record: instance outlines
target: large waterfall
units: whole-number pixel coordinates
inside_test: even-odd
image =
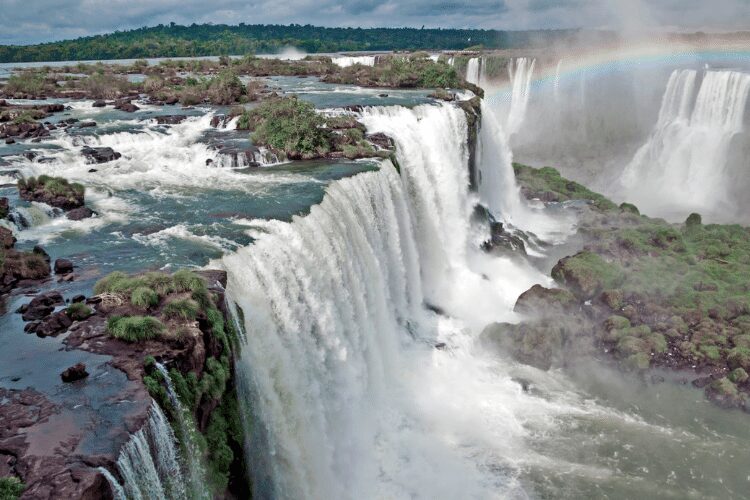
[[[681,216],[692,210],[714,212],[731,209],[732,201],[729,197],[731,173],[727,172],[729,151],[733,138],[743,130],[743,123],[750,87],[750,75],[733,71],[706,71],[701,83],[695,70],[677,70],[671,76],[664,94],[657,124],[647,142],[640,148],[624,171],[621,179],[625,196],[649,211],[662,214],[667,210],[666,203]]]
[[[481,77],[481,73],[482,59],[477,57],[469,58],[467,65],[465,78],[467,82],[477,85],[480,85]]]
[[[375,172],[366,173],[331,184],[322,203],[291,222],[255,221],[255,244],[223,259],[229,274],[228,296],[243,309],[247,336],[237,368],[252,388],[244,392],[267,433],[263,439],[269,463],[255,475],[271,478],[256,494],[258,498],[502,498],[519,492],[517,478],[526,425],[545,413],[536,407],[544,401],[522,393],[503,365],[474,347],[475,334],[490,321],[513,319],[512,306],[518,294],[536,282],[547,282],[543,276],[503,258],[491,258],[473,249],[468,222],[473,201],[468,189],[467,126],[462,110],[446,105],[365,109],[362,119],[370,132],[385,132],[396,141],[400,175],[388,160]]]

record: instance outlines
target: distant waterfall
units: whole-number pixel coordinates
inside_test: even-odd
[[[355,64],[359,64],[365,66],[374,66],[376,62],[376,56],[335,56],[331,59],[333,63],[341,67],[348,67]]]
[[[680,217],[693,210],[715,212],[731,208],[732,202],[728,198],[730,174],[727,170],[728,156],[732,139],[743,130],[743,120],[750,90],[750,75],[733,71],[706,71],[696,95],[699,76],[695,70],[678,70],[671,75],[663,98],[658,121],[647,142],[640,148],[622,174],[621,180],[626,198],[637,203],[647,210],[652,210],[659,214],[667,206],[676,207]]]
[[[472,353],[472,331],[479,331],[491,319],[509,319],[514,299],[539,277],[520,269],[511,260],[493,259],[471,249],[468,225],[472,204],[468,188],[467,124],[462,109],[447,104],[365,109],[361,118],[371,133],[384,132],[396,141],[400,175],[388,160],[378,169],[330,184],[322,203],[291,222],[256,221],[255,243],[223,259],[229,275],[228,296],[243,309],[247,336],[237,368],[252,390],[243,392],[267,431],[264,443],[270,463],[254,474],[270,480],[255,498],[309,499],[328,498],[487,498],[507,496],[518,488],[510,447],[521,446],[522,429],[511,409],[518,393],[506,383],[501,365],[488,370]],[[425,303],[446,312],[441,318],[427,310]],[[443,351],[433,348],[438,341],[449,346]],[[482,265],[481,273],[471,270],[472,265]]]
[[[110,473],[104,474],[110,483],[115,496],[125,495],[121,500],[179,500],[187,498],[185,486],[180,464],[180,457],[175,437],[168,421],[156,402],[153,402],[149,412],[149,417],[144,427],[131,436],[130,440],[124,445],[116,462],[118,470],[123,480],[123,485],[118,484]]]
[[[473,57],[475,58],[470,58],[467,64],[465,77],[467,82],[477,85],[479,85],[481,80],[481,75],[482,59],[478,57]]]
[[[558,61],[556,66],[553,87],[554,98],[556,103],[559,103],[560,99],[560,88],[561,70],[563,61],[562,59]]]
[[[530,87],[536,61],[535,59],[522,58],[518,58],[510,61],[508,68],[512,89],[512,97],[508,119],[506,128],[509,136],[519,131],[525,119],[530,95]]]

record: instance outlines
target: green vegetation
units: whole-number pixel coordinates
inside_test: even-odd
[[[128,342],[136,342],[144,340],[150,340],[156,338],[162,334],[164,330],[164,325],[157,319],[152,317],[136,316],[111,316],[107,323],[107,330],[110,334],[119,339]]]
[[[323,155],[330,150],[330,140],[326,131],[323,127],[324,120],[315,110],[312,104],[293,97],[285,97],[280,99],[268,100],[250,112],[250,118],[253,143],[267,145],[293,159],[299,158],[306,159]]]
[[[442,61],[435,62],[428,58],[412,57],[409,58],[395,55],[384,58],[374,66],[363,66],[357,64],[343,68],[336,72],[325,76],[323,80],[327,82],[375,87],[452,88],[461,88],[466,85],[465,81],[461,78],[455,68]]]
[[[146,309],[158,305],[160,298],[158,293],[154,290],[146,286],[140,286],[132,290],[130,297],[130,301],[135,306],[142,309]]]
[[[60,208],[69,209],[83,206],[85,190],[84,186],[78,183],[70,183],[67,179],[45,175],[41,175],[37,177],[31,177],[19,180],[17,185],[21,198],[28,201],[41,201]]]
[[[67,314],[72,320],[77,321],[82,321],[90,317],[93,313],[92,309],[85,304],[81,302],[82,303],[74,303],[68,306],[66,310]]]
[[[167,303],[164,307],[163,312],[164,316],[170,319],[195,320],[199,312],[199,306],[193,299],[177,299]]]
[[[15,500],[19,498],[25,489],[25,485],[16,477],[0,477],[0,500]]]
[[[580,184],[563,178],[558,171],[551,167],[544,167],[539,169],[519,164],[514,162],[513,167],[518,181],[525,195],[530,198],[538,198],[543,201],[558,202],[573,200],[589,200],[598,208],[602,210],[611,210],[617,208],[615,204],[603,196],[588,189]]]
[[[83,60],[161,57],[192,57],[197,56],[278,52],[291,45],[307,52],[335,52],[340,51],[446,49],[460,50],[467,46],[467,41],[487,48],[542,47],[574,36],[576,31],[509,31],[454,29],[374,28],[325,28],[308,25],[240,25],[208,24],[183,26],[172,24],[162,25],[56,42],[24,46],[0,46],[0,62]]]

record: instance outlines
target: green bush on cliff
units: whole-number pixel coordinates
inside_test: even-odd
[[[11,476],[9,477],[0,477],[0,500],[15,500],[19,498],[25,489],[25,485],[16,477]]]
[[[82,321],[90,317],[93,313],[92,309],[82,302],[77,302],[79,303],[74,303],[68,306],[66,310],[67,315],[74,321]]]
[[[600,194],[594,192],[579,183],[563,178],[557,170],[551,167],[535,168],[514,162],[513,167],[519,183],[528,191],[541,198],[544,193],[553,193],[557,195],[558,201],[577,200],[590,200],[593,205],[602,210],[613,210],[619,207]]]
[[[157,319],[152,317],[136,316],[111,316],[107,323],[107,330],[110,334],[119,339],[128,342],[135,342],[153,339],[162,334],[164,330],[164,325]]]
[[[130,298],[131,304],[141,309],[146,309],[158,305],[159,301],[159,294],[151,288],[146,286],[139,286],[131,291]]]
[[[169,302],[164,306],[163,313],[166,318],[171,319],[195,320],[200,311],[199,305],[193,299],[177,299]]]

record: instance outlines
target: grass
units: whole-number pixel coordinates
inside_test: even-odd
[[[107,331],[116,338],[128,342],[137,342],[156,338],[164,332],[164,325],[156,318],[145,316],[112,316],[107,323]]]
[[[157,305],[158,305],[160,298],[159,294],[154,290],[147,286],[139,286],[134,288],[130,294],[130,302],[135,306],[142,309],[148,309]]]
[[[201,310],[197,302],[191,299],[176,299],[166,304],[162,312],[167,319],[195,320]]]
[[[524,188],[540,197],[544,193],[556,193],[558,201],[579,200],[590,200],[595,207],[604,210],[612,210],[618,208],[615,204],[600,194],[594,192],[582,185],[564,178],[560,174],[557,170],[551,167],[535,168],[515,163],[513,167],[518,181]]]
[[[81,302],[77,303],[74,303],[68,306],[66,310],[67,314],[72,320],[77,321],[82,321],[88,318],[93,314],[93,310],[85,304]]]

